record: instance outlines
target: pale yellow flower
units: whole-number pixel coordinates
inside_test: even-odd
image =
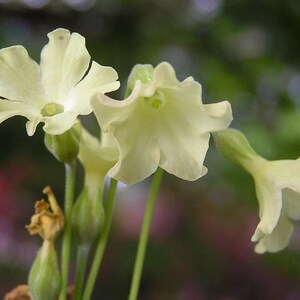
[[[261,219],[251,240],[258,243],[254,250],[259,253],[267,252],[276,252],[282,250],[288,243],[293,230],[293,226],[290,220],[300,220],[300,159],[294,160],[287,160],[269,161],[260,159],[249,171],[255,180],[256,192],[260,207],[259,214]]]
[[[24,46],[13,46],[0,50],[0,97],[5,98],[0,100],[0,123],[9,118],[17,115],[24,116],[29,120],[26,125],[28,135],[33,135],[39,122],[45,123],[43,128],[46,133],[55,135],[62,134],[73,126],[78,115],[86,115],[91,113],[90,97],[96,92],[105,93],[118,89],[119,85],[117,72],[112,68],[102,66],[92,60],[90,67],[90,56],[85,46],[85,38],[77,33],[71,33],[65,29],[56,29],[48,34],[49,42],[42,50],[40,66],[30,58]]]
[[[109,172],[108,175],[127,184],[132,184],[142,180],[154,173],[159,166],[168,172],[186,180],[195,180],[206,174],[207,170],[203,163],[209,145],[210,132],[217,131],[228,127],[232,119],[231,106],[227,101],[213,104],[203,104],[201,98],[201,85],[190,77],[181,82],[176,78],[175,71],[169,63],[161,63],[155,69],[148,65],[135,67],[129,79],[129,90],[133,89],[131,95],[123,101],[116,101],[102,94],[95,95],[91,101],[94,112],[103,131],[110,133],[117,144],[119,155],[118,161]]]
[[[276,252],[282,250],[288,243],[293,230],[293,226],[290,220],[300,220],[300,158],[293,160],[280,160],[270,161],[263,158],[254,151],[243,134],[237,130],[231,129],[227,129],[214,135],[219,150],[225,157],[239,164],[252,175],[255,183],[256,193],[259,204],[259,215],[261,219],[251,240],[257,243],[255,250],[257,253],[270,252]]]

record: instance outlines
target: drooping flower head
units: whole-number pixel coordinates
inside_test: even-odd
[[[40,66],[31,59],[23,46],[13,46],[0,50],[0,97],[5,98],[0,100],[0,122],[17,115],[24,116],[29,120],[26,125],[28,135],[33,135],[39,122],[45,123],[44,130],[49,134],[57,135],[63,133],[72,127],[78,115],[85,115],[91,113],[90,98],[95,92],[105,93],[115,90],[119,87],[118,76],[115,70],[110,67],[104,67],[93,61],[90,67],[90,56],[85,46],[85,38],[77,33],[71,33],[65,29],[56,29],[48,34],[49,42],[42,50]]]
[[[236,162],[252,175],[255,183],[256,193],[259,204],[259,214],[261,219],[251,240],[257,243],[255,249],[256,253],[275,252],[282,250],[288,243],[293,230],[293,226],[290,220],[300,220],[300,158],[293,160],[281,160],[269,161],[261,157],[252,149],[245,136],[239,131],[232,129],[228,129],[218,133],[214,136],[220,151],[225,157]]]
[[[104,132],[110,132],[116,142],[119,149],[119,158],[117,163],[109,172],[109,176],[128,184],[132,184],[144,179],[156,171],[158,165],[168,172],[186,180],[195,180],[206,174],[207,170],[203,163],[208,147],[210,132],[227,128],[232,120],[231,105],[226,101],[214,104],[202,104],[201,97],[201,85],[190,77],[181,82],[176,78],[175,71],[169,63],[161,63],[154,69],[149,65],[138,65],[133,69],[128,82],[128,90],[132,92],[129,97],[122,101],[117,101],[101,94],[95,95],[91,101],[94,112],[101,127]]]

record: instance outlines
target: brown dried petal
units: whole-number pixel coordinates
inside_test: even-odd
[[[38,234],[45,240],[53,241],[64,227],[64,218],[63,213],[57,202],[55,197],[50,187],[46,187],[43,191],[47,195],[50,205],[44,200],[37,201],[35,205],[35,215],[32,216],[30,224],[26,226],[26,227],[31,235]]]
[[[4,300],[30,300],[31,298],[29,294],[29,287],[26,285],[20,285],[18,286],[4,296]]]

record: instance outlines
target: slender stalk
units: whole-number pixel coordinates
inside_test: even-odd
[[[113,179],[111,179],[109,191],[104,223],[103,230],[99,239],[98,245],[96,249],[94,259],[92,263],[90,272],[88,277],[86,287],[83,296],[82,300],[90,300],[94,287],[95,282],[100,268],[107,242],[108,235],[110,230],[115,196],[118,182]]]
[[[81,300],[82,291],[84,279],[88,256],[90,247],[88,246],[79,246],[77,250],[76,269],[75,285],[74,296],[74,300]]]
[[[150,228],[152,217],[157,196],[163,173],[163,170],[159,168],[155,174],[152,183],[150,193],[145,211],[143,223],[140,236],[137,253],[134,268],[129,296],[128,300],[135,300],[137,299],[140,283],[143,266],[146,250],[147,244]]]
[[[76,172],[76,161],[72,162],[74,163],[66,164],[65,165],[66,180],[65,185],[65,200],[64,207],[65,225],[62,246],[62,261],[61,265],[62,279],[62,286],[60,295],[59,300],[65,300],[66,298],[69,270],[70,253],[71,243],[71,218],[72,210],[74,199],[74,195]]]

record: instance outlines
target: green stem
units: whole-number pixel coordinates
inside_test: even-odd
[[[147,243],[149,234],[152,217],[157,196],[162,177],[163,173],[163,170],[159,168],[155,174],[152,183],[150,193],[145,211],[143,223],[141,231],[135,263],[134,268],[131,284],[130,292],[128,300],[137,300],[138,293],[141,277],[143,266],[146,250]]]
[[[62,279],[62,286],[60,295],[59,300],[65,300],[66,298],[68,281],[69,269],[70,254],[71,242],[71,218],[72,210],[74,199],[74,195],[76,172],[76,161],[72,162],[74,163],[66,164],[65,165],[66,178],[65,187],[65,196],[64,211],[65,223],[63,239],[62,246],[62,261],[61,265]]]
[[[90,247],[88,246],[79,246],[77,251],[76,270],[75,285],[74,296],[74,300],[80,300],[81,298],[83,285],[85,272],[86,268],[89,251]]]
[[[83,296],[82,300],[90,300],[94,287],[94,286],[101,264],[107,241],[108,235],[110,230],[115,196],[118,182],[113,179],[111,179],[105,216],[105,219],[102,233],[99,240],[98,245],[96,249],[94,259],[92,263],[90,272],[88,277],[86,287]]]

